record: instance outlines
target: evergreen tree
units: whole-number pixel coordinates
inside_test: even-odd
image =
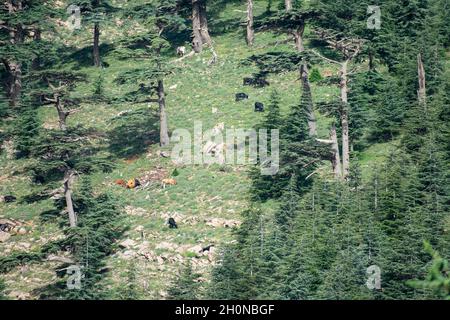
[[[178,300],[195,300],[200,298],[200,284],[199,280],[200,274],[196,273],[192,270],[192,266],[190,262],[187,262],[180,274],[180,276],[174,279],[171,284],[168,291],[169,299]]]
[[[7,297],[5,293],[6,285],[4,284],[4,280],[0,278],[0,300],[7,300]]]

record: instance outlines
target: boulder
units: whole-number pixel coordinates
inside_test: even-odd
[[[10,234],[6,232],[0,231],[0,242],[4,242],[8,241],[11,236]]]

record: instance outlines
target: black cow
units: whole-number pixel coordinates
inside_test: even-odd
[[[243,100],[248,99],[248,95],[244,93],[237,93],[235,96],[235,101],[238,102]]]
[[[0,224],[0,231],[7,232],[11,231],[12,230],[12,226],[10,224],[6,223],[4,224]]]
[[[11,195],[6,195],[8,196],[4,196],[4,202],[8,203],[15,202],[17,198],[16,197]]]
[[[243,79],[243,83],[244,87],[245,85],[249,86],[254,84],[254,79],[252,78],[246,77],[244,78]]]
[[[207,246],[202,248],[202,252],[209,251],[210,251],[211,247],[215,246],[212,244]]]
[[[246,77],[244,78],[243,79],[243,85],[246,86],[264,87],[269,85],[269,83],[265,78],[261,77],[254,78]]]
[[[170,228],[177,228],[177,225],[175,221],[171,216],[168,221],[169,227]]]
[[[255,110],[253,111],[258,112],[264,112],[264,107],[263,103],[257,102],[255,104]]]

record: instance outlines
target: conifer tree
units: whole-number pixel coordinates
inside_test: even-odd
[[[179,277],[175,278],[170,285],[168,292],[169,299],[178,300],[195,300],[200,298],[200,284],[199,279],[200,275],[192,270],[192,266],[189,261],[183,268],[181,272]]]

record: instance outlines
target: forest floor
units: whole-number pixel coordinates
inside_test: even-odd
[[[240,214],[246,206],[250,181],[247,176],[248,166],[195,165],[177,166],[169,159],[159,156],[160,147],[153,141],[146,139],[154,119],[142,119],[140,128],[117,126],[115,120],[126,112],[127,116],[150,106],[157,113],[157,105],[121,103],[110,104],[100,103],[82,104],[82,110],[68,119],[71,126],[80,123],[107,132],[111,140],[116,139],[115,151],[121,156],[111,173],[95,173],[92,177],[95,190],[114,194],[122,204],[129,230],[121,241],[121,249],[109,259],[110,272],[105,285],[115,289],[127,283],[127,269],[135,268],[140,298],[159,299],[166,297],[168,280],[179,273],[180,267],[189,258],[195,269],[203,272],[206,282],[216,254],[221,245],[233,240],[231,228],[239,223]],[[257,33],[254,48],[246,47],[242,31],[234,24],[225,33],[220,26],[212,25],[214,46],[219,58],[216,64],[208,65],[211,54],[207,48],[202,54],[189,57],[174,63],[176,70],[165,82],[167,93],[167,109],[170,131],[183,128],[193,132],[194,121],[201,121],[205,130],[223,122],[226,128],[252,129],[264,118],[264,113],[254,113],[255,101],[267,104],[274,88],[279,92],[282,112],[287,113],[290,106],[299,102],[301,91],[297,72],[269,75],[270,86],[259,88],[243,86],[243,79],[258,70],[254,67],[241,64],[242,60],[252,55],[278,50],[294,51],[293,42],[286,42],[287,35],[277,35],[267,32]],[[19,201],[12,203],[0,203],[0,217],[11,218],[28,223],[27,234],[14,236],[1,245],[0,257],[15,251],[37,250],[45,243],[63,236],[57,224],[40,222],[40,213],[52,207],[52,199],[29,204],[21,200],[24,196],[40,191],[42,187],[32,184],[26,170],[27,160],[12,160],[4,152],[0,159],[0,194],[15,194]],[[21,295],[34,298],[32,291],[56,279],[54,268],[59,264],[53,260],[15,268],[4,276],[13,297]],[[121,61],[110,55],[104,59],[110,66],[101,71],[106,95],[111,98],[122,95],[130,89],[113,83],[117,75],[136,66],[137,62]],[[364,178],[368,177],[373,166],[381,160],[396,143],[372,145],[358,155]],[[80,71],[87,73],[91,81],[78,87],[75,96],[92,95],[92,83],[99,75],[99,69],[80,65]],[[318,86],[313,84],[312,91],[315,101],[329,100],[339,92],[335,86]],[[230,4],[222,14],[222,23],[242,20],[243,5]],[[146,188],[129,190],[114,184],[115,179],[127,180],[133,178],[152,181]],[[41,107],[40,116],[45,127],[57,127],[57,119],[55,109]],[[317,113],[319,138],[328,138],[328,118]],[[175,177],[177,184],[163,188],[160,179],[170,177],[176,167],[179,174]],[[212,244],[217,248],[209,254],[198,254],[199,248]],[[249,100],[235,102],[235,95],[238,91],[249,94]],[[168,217],[174,217],[178,224],[178,229],[169,229],[166,223]],[[255,15],[262,14],[265,9],[264,2],[258,2],[255,8]],[[336,72],[331,65],[317,65],[319,71]],[[79,46],[88,45],[90,39],[88,33],[80,38]],[[277,204],[270,202],[265,205],[269,211]],[[330,164],[323,163],[324,171],[330,170]]]

